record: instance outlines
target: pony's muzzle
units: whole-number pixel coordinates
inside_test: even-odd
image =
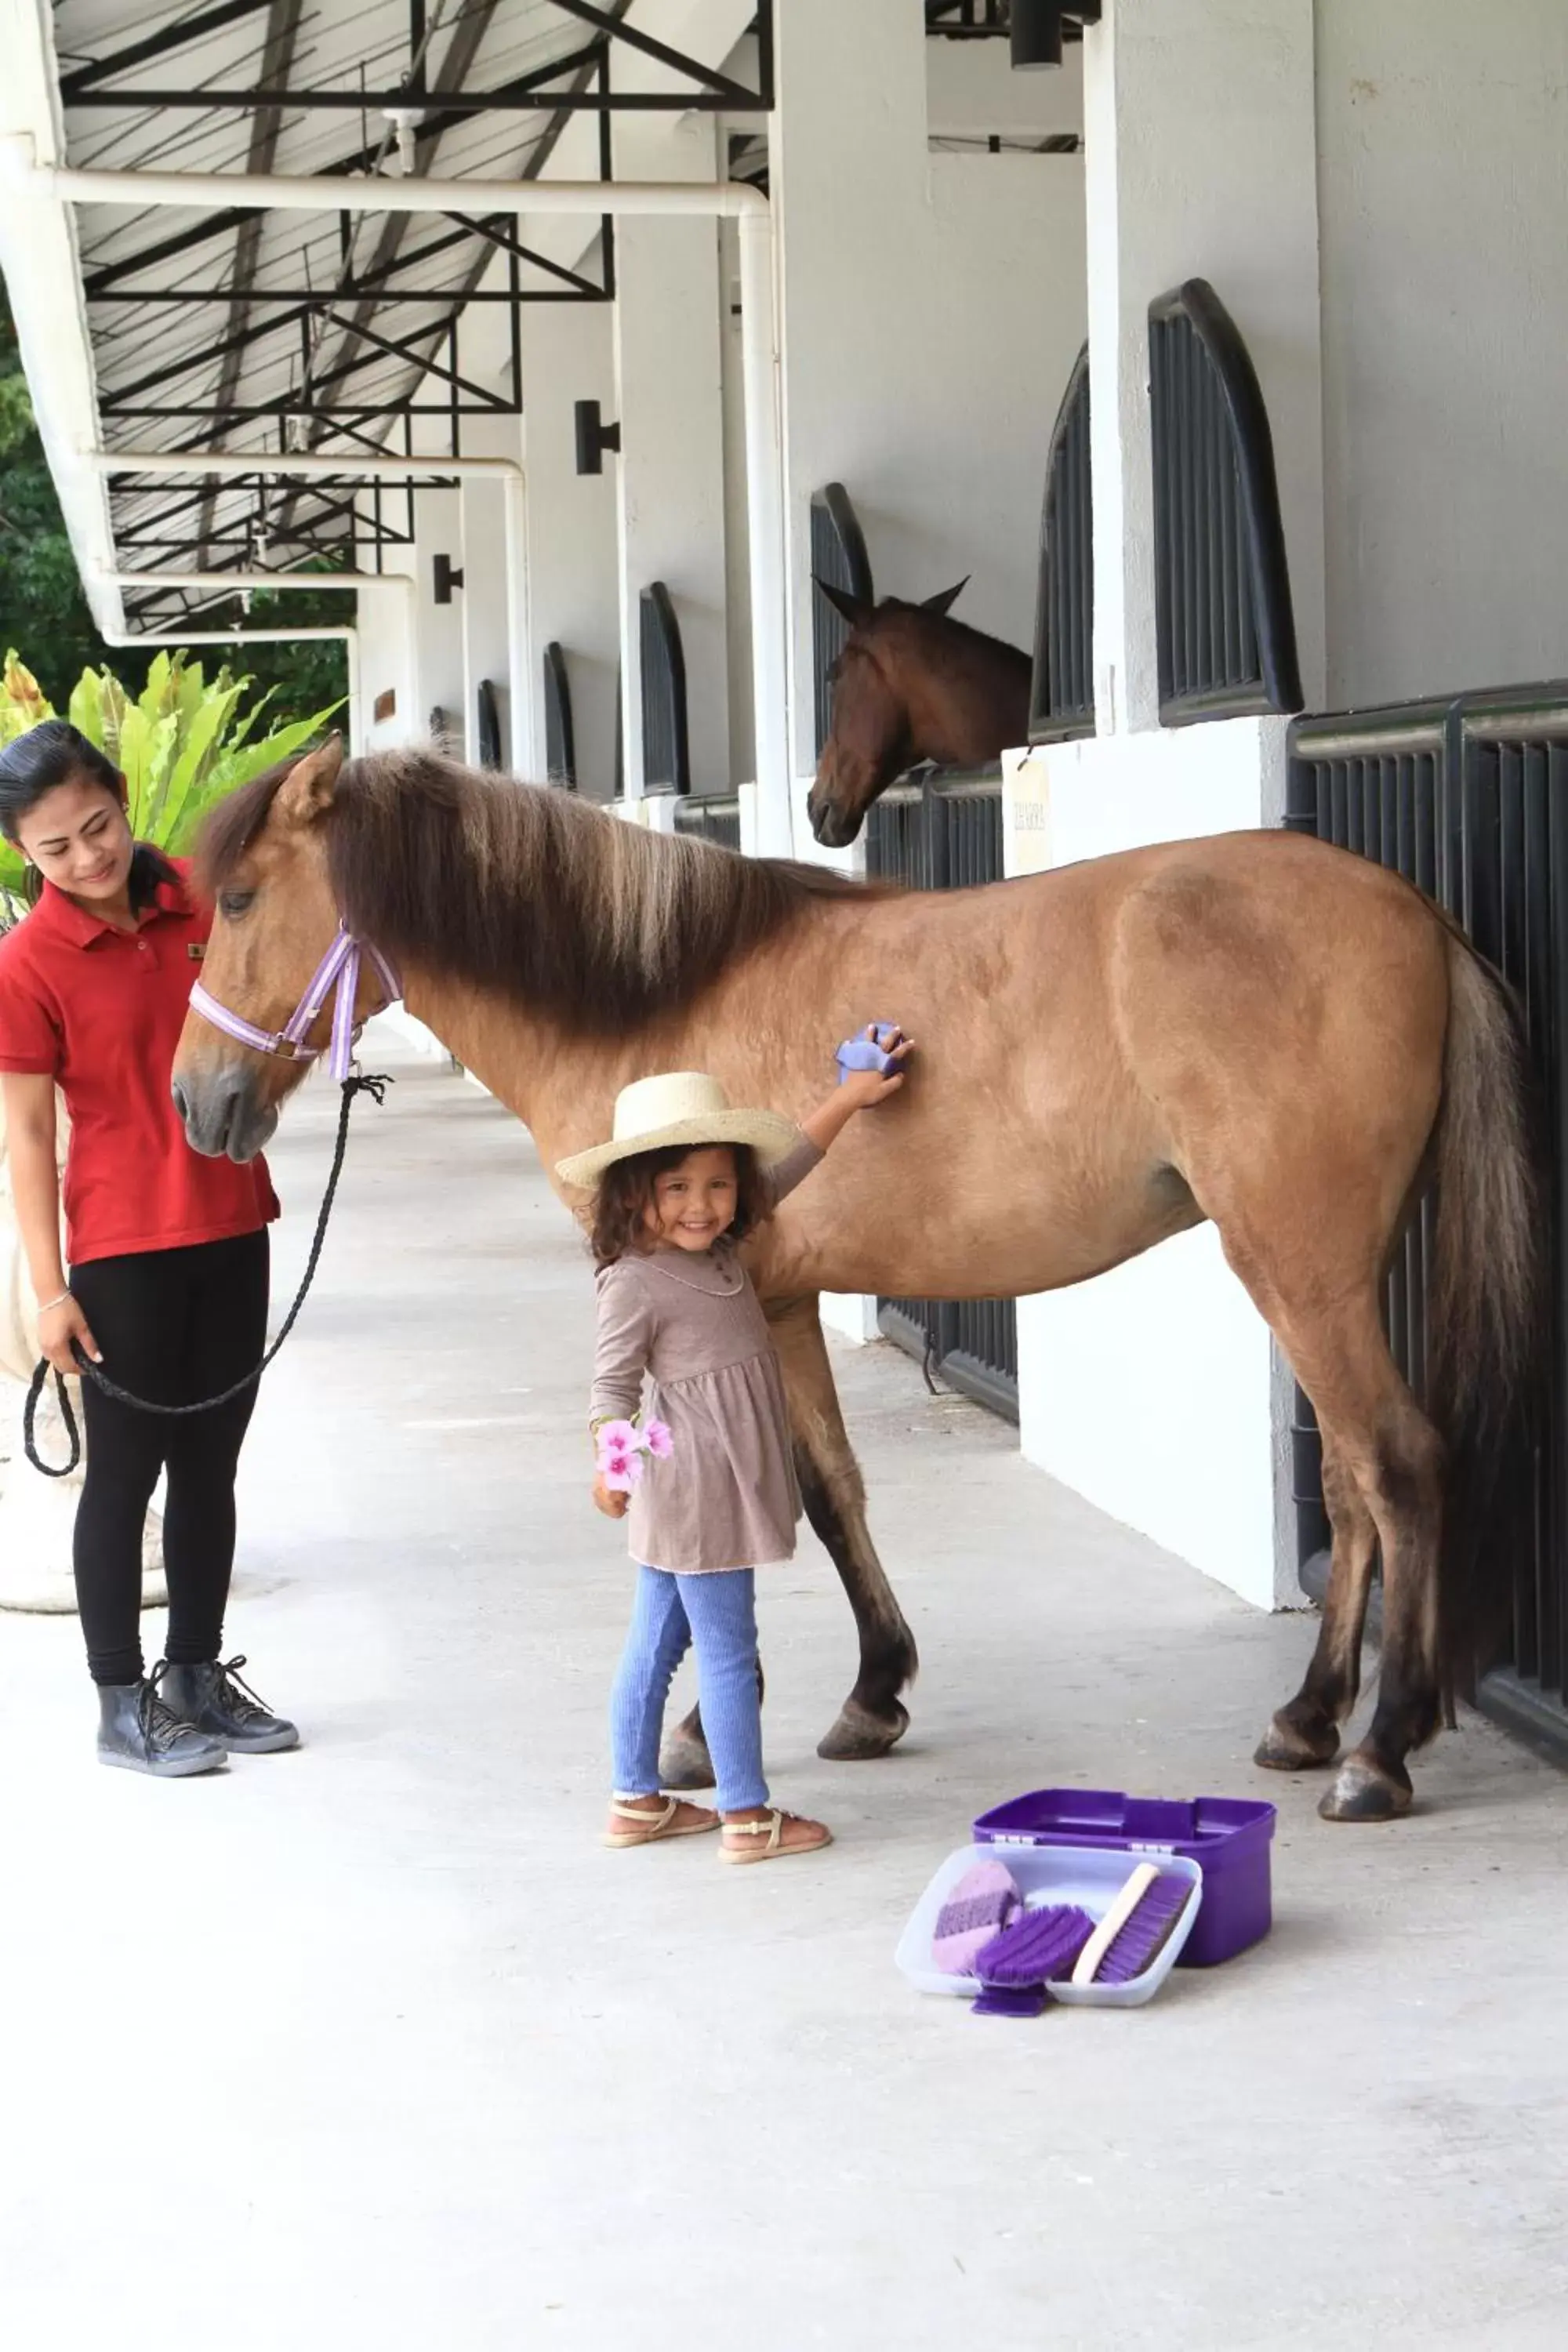
[[[173,1078],[171,1094],[191,1147],[206,1157],[226,1157],[241,1165],[254,1159],[270,1139],[278,1124],[278,1109],[259,1103],[252,1076],[240,1067],[206,1073],[191,1073]]]

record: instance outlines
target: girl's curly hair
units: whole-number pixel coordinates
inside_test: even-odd
[[[647,1250],[652,1244],[644,1217],[656,1200],[656,1179],[679,1166],[697,1147],[676,1145],[634,1154],[611,1165],[600,1180],[594,1208],[590,1243],[596,1268],[603,1270],[630,1252]],[[723,1238],[738,1244],[745,1240],[768,1215],[772,1203],[755,1153],[749,1146],[732,1146],[737,1181],[737,1213]]]

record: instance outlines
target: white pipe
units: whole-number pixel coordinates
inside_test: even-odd
[[[139,207],[157,206],[220,209],[232,206],[336,213],[344,211],[531,215],[709,217],[770,216],[766,197],[744,182],[689,183],[458,179],[211,173],[74,169],[37,160],[32,140],[22,134],[0,139],[0,180],[18,194],[35,192],[69,202]]]
[[[756,772],[760,849],[788,855],[794,844],[788,746],[786,551],[771,208],[761,192],[743,183],[624,183],[364,178],[78,171],[38,161],[30,137],[0,138],[0,183],[21,194],[33,191],[69,201],[113,205],[379,212],[735,218],[739,230]],[[415,470],[436,476],[511,474],[521,480],[521,470],[506,459],[334,459],[316,455],[261,459],[233,452],[167,454],[133,467],[132,453],[102,453],[95,458],[101,469],[236,476],[263,472],[405,479]],[[508,494],[509,569],[516,565],[514,495]]]
[[[395,482],[431,478],[487,476],[522,478],[522,467],[515,460],[494,457],[376,457],[349,453],[337,457],[313,453],[236,452],[232,450],[183,451],[117,449],[89,451],[87,461],[100,473],[237,478],[259,475]]]
[[[103,643],[119,649],[176,647],[279,642],[292,644],[307,640],[336,640],[344,643],[347,675],[347,697],[351,751],[356,755],[363,749],[357,625],[304,626],[295,630],[268,627],[252,629],[208,630],[171,634],[161,632],[132,633],[125,630],[100,630]]]
[[[100,634],[105,643],[117,647],[132,647],[143,645],[175,646],[207,644],[228,644],[249,641],[294,643],[305,640],[352,640],[358,633],[351,627],[313,626],[298,628],[212,629],[196,632],[133,632],[123,630]]]
[[[149,586],[168,589],[249,592],[258,588],[353,592],[362,587],[384,585],[393,581],[410,589],[414,583],[408,575],[357,572],[296,573],[258,569],[255,570],[209,571],[132,570],[109,572],[99,575],[119,588]]]

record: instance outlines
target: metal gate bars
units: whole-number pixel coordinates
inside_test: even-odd
[[[1296,723],[1292,730],[1287,824],[1403,872],[1458,919],[1477,946],[1510,979],[1523,1005],[1550,1157],[1545,1207],[1551,1335],[1531,1540],[1508,1566],[1512,1586],[1512,1654],[1481,1685],[1486,1709],[1536,1739],[1568,1753],[1568,1269],[1563,1245],[1568,1181],[1568,684],[1555,684]],[[1415,1224],[1390,1276],[1385,1309],[1392,1349],[1404,1374],[1419,1388],[1423,1358],[1426,1252],[1423,1218]],[[1326,1535],[1313,1416],[1298,1391],[1296,1493],[1304,1581],[1317,1582]]]
[[[965,887],[1003,878],[1002,785],[995,772],[975,773],[929,771],[889,790],[873,806],[867,829],[868,871],[873,878],[899,881],[918,888]],[[947,1382],[1007,1419],[1018,1420],[1016,1303],[1010,1299],[943,1300],[881,1299],[879,1315],[883,1333],[939,1370]]]

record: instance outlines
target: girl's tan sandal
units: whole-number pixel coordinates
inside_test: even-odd
[[[771,1810],[762,1821],[722,1821],[721,1857],[725,1863],[743,1865],[819,1851],[832,1843],[832,1832],[824,1825],[776,1810]],[[803,1832],[803,1835],[791,1836],[791,1831]]]
[[[617,1796],[612,1798],[610,1809],[612,1818],[628,1824],[625,1830],[612,1828],[604,1833],[603,1843],[610,1848],[630,1848],[671,1838],[702,1833],[719,1827],[719,1816],[710,1810],[691,1805],[673,1796],[666,1796],[660,1811],[653,1812]]]

